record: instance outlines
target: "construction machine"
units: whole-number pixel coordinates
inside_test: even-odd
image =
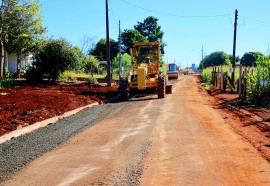
[[[174,63],[169,63],[168,66],[168,72],[167,70],[168,79],[178,79],[179,78],[179,74],[177,68],[176,69],[176,64]]]
[[[166,93],[172,93],[172,85],[168,85],[168,78],[166,74],[162,74],[160,70],[160,56],[163,51],[160,45],[160,42],[138,42],[133,44],[133,48],[129,50],[132,57],[131,70],[126,77],[120,78],[119,87],[119,97],[123,99],[128,99],[130,93],[137,92],[144,92],[144,93],[148,92],[147,90],[157,93],[158,98],[164,98],[166,95]]]

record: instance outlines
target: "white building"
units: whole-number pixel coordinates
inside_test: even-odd
[[[9,72],[12,73],[17,73],[19,68],[20,71],[22,71],[26,70],[27,67],[32,65],[33,61],[31,53],[30,55],[23,56],[23,58],[20,63],[21,64],[17,64],[18,62],[18,56],[15,54],[7,54],[5,57],[6,67],[7,67]]]

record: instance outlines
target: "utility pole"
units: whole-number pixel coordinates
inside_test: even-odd
[[[235,20],[234,29],[234,33],[233,48],[233,58],[232,65],[233,69],[232,76],[233,87],[234,87],[235,75],[235,67],[236,59],[235,54],[236,56],[235,52],[236,54],[236,41],[237,27],[238,11],[236,8],[235,13]]]
[[[120,82],[122,68],[121,57],[121,32],[120,19],[119,22],[119,80]]]
[[[110,47],[109,32],[109,21],[108,10],[109,12],[108,7],[108,0],[106,0],[106,51],[107,67],[107,86],[111,86],[111,70],[110,55]]]

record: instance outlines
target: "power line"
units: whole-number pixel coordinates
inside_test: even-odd
[[[116,20],[115,16],[111,2],[111,0],[109,0],[109,5],[112,11],[111,10],[113,17],[113,18],[116,24],[118,24],[117,20]]]
[[[182,15],[172,14],[156,11],[150,9],[144,8],[135,4],[129,2],[125,0],[120,0],[123,2],[137,8],[150,12],[158,14],[163,15],[174,17],[185,18],[209,18],[222,17],[232,15],[233,13],[224,14],[218,15]]]
[[[240,16],[240,18],[244,19],[244,20],[254,24],[265,26],[270,26],[270,22],[267,22],[259,20],[253,18],[243,17],[245,16]]]

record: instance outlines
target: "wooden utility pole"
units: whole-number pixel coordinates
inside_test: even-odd
[[[109,21],[108,10],[109,12],[108,7],[108,0],[106,0],[106,52],[107,68],[107,86],[111,86],[111,69],[110,54],[110,45],[109,30]]]
[[[235,70],[236,56],[235,57],[236,53],[235,55],[236,51],[236,41],[237,27],[238,11],[236,8],[235,13],[235,20],[234,29],[234,33],[233,48],[233,55],[232,68],[233,66],[232,79],[233,86],[234,88],[235,74]]]
[[[120,82],[122,68],[121,55],[121,32],[120,19],[119,22],[119,80]]]

